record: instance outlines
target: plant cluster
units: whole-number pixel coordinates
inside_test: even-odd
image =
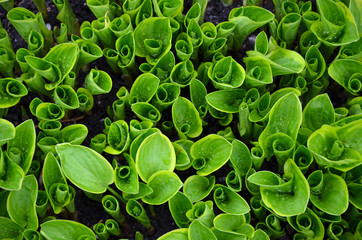
[[[0,127],[0,239],[62,239],[81,240],[122,238],[129,227],[125,214],[132,216],[151,233],[155,230],[151,223],[153,205],[167,204],[178,228],[161,236],[158,240],[252,240],[277,239],[286,234],[286,226],[293,229],[294,239],[362,239],[362,80],[362,0],[316,0],[316,7],[309,1],[274,0],[275,9],[273,13],[261,7],[263,1],[245,0],[242,7],[231,9],[228,21],[217,24],[203,21],[207,0],[194,0],[191,8],[183,15],[184,0],[87,0],[87,4],[95,17],[95,21],[79,23],[67,0],[52,0],[59,11],[57,18],[62,24],[49,30],[46,25],[47,11],[43,0],[34,0],[39,12],[35,14],[25,8],[15,7],[11,0],[0,2],[7,11],[8,19],[29,46],[14,52],[7,31],[0,28]],[[108,109],[109,116],[104,121],[104,129],[91,139],[89,146],[82,145],[88,134],[88,127],[82,124],[63,125],[71,112],[79,111],[89,116],[97,96],[110,93],[113,81],[123,81],[124,85],[117,91],[117,99]],[[82,192],[102,206],[111,218],[90,228],[70,218],[76,209],[74,201],[77,190]],[[18,104],[31,91],[34,97],[29,104],[29,110],[34,117],[16,126],[5,118],[9,109]],[[334,86],[343,88],[348,100],[342,107],[334,107],[326,89]],[[255,45],[240,62],[236,60],[246,38],[257,30]],[[96,68],[89,69],[90,63],[103,57],[119,79],[112,79],[109,72]],[[223,129],[213,133],[207,130],[213,123]],[[220,178],[215,175],[222,170],[226,174]],[[86,72],[85,79],[78,79],[81,72]],[[138,231],[136,239],[144,238]]]

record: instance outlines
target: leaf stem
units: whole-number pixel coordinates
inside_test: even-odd
[[[122,196],[109,186],[106,188],[117,198],[125,204],[128,202],[122,197]]]

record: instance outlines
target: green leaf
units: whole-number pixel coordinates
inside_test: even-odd
[[[174,170],[176,163],[176,158],[174,150],[171,141],[164,135],[160,133],[154,133],[143,140],[143,141],[139,147],[137,153],[135,160],[136,167],[138,174],[143,181],[147,183],[152,175],[160,171],[168,171],[172,172]]]
[[[0,118],[0,129],[2,129],[2,131],[0,133],[0,146],[4,145],[6,143],[15,137],[16,132],[15,129],[14,125],[9,121],[5,119]]]
[[[179,228],[188,227],[191,221],[187,218],[186,213],[188,210],[192,209],[193,206],[191,201],[186,195],[181,192],[177,192],[169,201],[169,208],[172,216],[175,222]]]
[[[119,120],[114,122],[110,125],[110,127],[107,136],[107,141],[109,145],[104,149],[103,150],[108,153],[113,155],[117,155],[127,150],[130,144],[130,139],[128,123],[123,120]]]
[[[28,90],[26,88],[21,82],[16,80],[12,78],[2,78],[4,79],[0,79],[0,94],[1,92],[0,99],[0,108],[9,108],[17,104],[20,100],[20,99],[28,94]]]
[[[132,110],[138,118],[144,121],[150,121],[154,123],[158,122],[161,118],[161,114],[157,108],[150,104],[145,102],[140,102],[132,104],[131,108]]]
[[[176,174],[172,172],[166,171],[159,171],[154,174],[148,179],[147,186],[149,186],[153,191],[152,193],[142,198],[142,201],[148,204],[153,205],[160,205],[166,202],[174,196],[182,186],[183,184],[182,182]]]
[[[183,228],[179,229],[173,230],[163,235],[156,240],[188,240],[188,229],[186,228]]]
[[[173,104],[177,99],[179,96],[181,92],[181,90],[179,86],[175,84],[171,83],[164,83],[160,85],[159,85],[155,94],[152,100],[152,104],[156,107],[161,111],[165,110],[167,108]]]
[[[74,146],[67,143],[63,143],[56,146],[56,150],[60,158],[62,164],[62,168],[65,174],[70,181],[78,187],[86,191],[93,193],[101,193],[105,192],[108,186],[114,182],[113,171],[112,167],[105,158],[93,150],[83,146]]]
[[[112,88],[112,80],[110,76],[105,72],[100,70],[92,69],[85,79],[85,88],[89,90],[93,95],[105,94],[110,92]]]
[[[35,116],[40,120],[48,121],[51,120],[59,120],[63,118],[65,114],[65,110],[61,107],[56,104],[52,103],[40,103],[36,108]]]
[[[217,240],[216,236],[215,236],[211,230],[198,221],[195,221],[190,225],[188,234],[189,240]]]
[[[287,47],[290,48],[297,34],[301,20],[302,20],[301,16],[297,13],[289,13],[282,18],[278,26],[278,36],[281,41],[286,42]]]
[[[54,102],[65,109],[77,109],[79,106],[79,102],[77,94],[71,86],[65,85],[60,85],[55,88],[53,98],[54,98]]]
[[[268,159],[274,154],[278,159],[280,169],[283,166],[286,159],[291,156],[289,151],[294,148],[295,142],[297,137],[298,131],[302,121],[302,109],[300,101],[296,95],[292,93],[290,93],[279,99],[275,104],[271,110],[269,116],[269,120],[268,124],[259,137],[259,142],[265,153]]]
[[[284,168],[284,176],[287,180],[287,182],[283,181],[278,175],[268,171],[261,171],[253,174],[247,178],[249,182],[260,186],[261,196],[264,204],[278,215],[287,217],[302,214],[305,210],[309,201],[310,191],[308,183],[303,174],[291,159],[286,161]]]
[[[159,80],[156,76],[150,73],[146,73],[139,76],[132,85],[130,92],[129,98],[130,104],[133,104],[139,102],[149,102],[155,94],[157,90],[160,81]]]
[[[319,217],[311,210],[308,207],[305,212],[297,216],[288,217],[287,220],[290,225],[299,233],[294,236],[297,236],[301,238],[301,239],[306,238],[316,240],[320,240],[324,239],[324,237],[325,233],[323,224]]]
[[[229,159],[231,155],[232,151],[232,145],[224,138],[220,136],[214,134],[210,134],[196,142],[192,145],[190,153],[193,159],[193,166],[197,171],[198,175],[204,176],[208,175],[222,167]]]
[[[341,59],[332,63],[328,69],[328,73],[334,80],[345,88],[345,90],[354,95],[359,95],[362,90],[362,63],[359,61],[354,60],[350,59]]]
[[[2,230],[0,233],[0,237],[1,239],[5,239],[22,240],[22,233],[24,229],[14,222],[11,219],[0,216],[0,225],[2,226]]]
[[[145,227],[148,228],[152,227],[150,223],[151,221],[147,215],[146,211],[145,210],[141,204],[135,200],[129,200],[126,205],[126,210],[129,215],[133,217]]]
[[[94,240],[97,238],[96,237],[92,230],[87,227],[84,225],[74,221],[66,220],[51,220],[53,221],[48,221],[42,224],[40,232],[46,239],[51,240],[77,239],[85,239]]]
[[[324,95],[319,95],[310,100],[307,105],[304,109],[303,112],[303,116],[302,127],[304,127],[314,131],[318,130],[322,125],[326,124],[328,125],[334,123],[335,118],[335,114],[333,106],[329,98],[328,94],[322,94]]]
[[[216,184],[214,188],[214,200],[219,209],[226,213],[237,215],[247,214],[250,210],[250,208],[246,201],[238,194],[233,191],[227,187],[219,184]]]
[[[12,191],[16,191],[20,190],[23,180],[25,174],[22,168],[11,160],[7,153],[8,152],[3,152],[0,147],[0,186],[2,189]]]
[[[224,58],[217,62],[214,66],[209,68],[208,75],[210,79],[211,79],[215,87],[219,89],[230,89],[239,87],[243,84],[245,77],[245,71],[243,67],[238,63],[230,56]]]
[[[324,125],[318,130],[313,133],[309,138],[307,144],[308,147],[314,155],[317,162],[320,166],[331,167],[344,172],[349,170],[361,164],[362,154],[361,138],[362,136],[362,120],[356,120],[356,121],[348,123],[340,127],[335,127]]]
[[[15,137],[8,142],[7,146],[7,150],[10,158],[12,158],[12,156],[20,154],[20,159],[11,159],[16,163],[23,169],[25,174],[27,173],[29,169],[35,152],[36,142],[36,135],[35,128],[34,124],[32,120],[27,120],[20,124],[15,128]]]
[[[172,119],[175,127],[178,132],[192,138],[198,137],[202,132],[203,128],[202,127],[202,121],[197,110],[193,104],[187,99],[180,96],[173,104],[172,109]]]
[[[114,170],[114,172],[115,184],[120,191],[131,194],[137,194],[139,191],[139,183],[138,176],[136,168],[134,161],[131,156],[125,153],[124,156],[127,161],[128,165],[129,166],[117,166]]]
[[[7,202],[7,208],[9,215],[13,221],[23,228],[28,229],[36,230],[38,227],[38,219],[35,206],[37,197],[38,185],[36,178],[32,175],[28,175],[30,176],[25,176],[20,191],[13,191],[9,194]]]
[[[223,90],[215,91],[206,95],[206,100],[208,104],[219,111],[227,113],[237,113],[239,109],[239,107],[244,98],[247,92],[243,89],[232,89],[230,90]]]
[[[248,35],[269,22],[274,18],[274,14],[263,8],[255,6],[250,6],[246,7],[235,8],[230,11],[229,17],[229,21],[236,24],[234,32],[234,50],[239,50],[242,44]]]
[[[40,34],[42,27],[46,27],[44,26],[40,26],[43,24],[39,20],[40,16],[36,15],[29,10],[21,7],[17,7],[12,9],[8,12],[7,17],[10,23],[14,26],[17,31],[26,42],[31,31],[31,30],[35,30],[39,32]],[[41,20],[43,20],[41,16]]]
[[[337,175],[331,174],[323,174],[321,170],[317,170],[309,175],[308,180],[311,192],[310,199],[313,204],[318,208],[324,212],[331,215],[341,215],[347,210],[348,206],[348,191],[347,186],[343,178]]]
[[[242,142],[236,139],[235,138],[232,142],[232,153],[230,157],[230,161],[233,167],[237,173],[241,176],[245,176],[249,170],[252,166],[252,161],[250,152],[247,146]]]
[[[331,0],[316,0],[318,10],[321,16],[321,21],[316,22],[311,26],[311,30],[318,38],[322,42],[329,46],[339,46],[347,44],[359,40],[358,31],[355,20],[352,14],[344,3],[340,1],[336,2]]]
[[[192,202],[196,202],[202,200],[208,196],[214,187],[215,183],[215,176],[211,175],[210,177],[206,177],[198,175],[194,175],[187,178],[184,184],[183,190],[185,194],[189,197]]]
[[[212,201],[205,201],[207,202],[199,201],[201,202],[196,202],[192,207],[192,209],[188,210],[186,213],[187,218],[192,221],[198,221],[207,227],[211,227],[213,224],[213,219],[215,218],[215,214],[213,209],[213,205],[214,205]]]
[[[139,24],[137,26],[134,32],[136,47],[136,55],[140,57],[146,57],[147,62],[153,65],[167,52],[171,49],[171,41],[172,35],[169,18],[161,17],[155,17],[146,19]]]
[[[325,72],[326,68],[326,64],[322,54],[321,53],[316,45],[312,45],[307,51],[305,56],[306,68],[305,77],[308,82],[313,82],[321,78]]]
[[[249,238],[252,234],[253,236],[254,228],[249,224],[248,224],[246,219],[244,215],[221,214],[220,214],[214,219],[214,223],[215,229],[216,229],[220,231],[234,234],[248,236]]]
[[[48,153],[44,161],[42,177],[45,190],[46,190],[47,196],[55,214],[59,214],[63,209],[67,205],[70,203],[71,198],[74,198],[74,196],[71,196],[71,191],[70,191],[65,177],[63,171],[62,173],[61,167],[57,160],[52,153]]]
[[[258,87],[265,86],[265,85],[273,83],[273,81],[272,70],[269,62],[265,59],[261,57],[247,57],[242,60],[245,62],[246,68],[245,86],[249,88],[254,87]],[[259,50],[262,51],[264,50]]]
[[[190,60],[186,60],[179,63],[173,67],[170,77],[172,83],[173,82],[175,84],[180,86],[181,87],[185,87],[190,84],[191,80],[195,77],[196,77],[196,71],[194,70],[194,66],[192,62]]]
[[[205,117],[207,113],[207,103],[206,98],[205,98],[207,94],[207,90],[205,86],[200,80],[196,79],[192,79],[190,83],[190,98],[195,107],[198,111],[201,118]]]

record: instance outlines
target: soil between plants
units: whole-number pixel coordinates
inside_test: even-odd
[[[83,145],[89,146],[90,139],[103,131],[104,127],[104,119],[108,116],[107,111],[107,107],[117,100],[116,93],[120,87],[124,85],[123,77],[112,72],[104,58],[100,58],[89,65],[88,69],[83,69],[77,77],[77,86],[83,86],[84,79],[91,68],[96,68],[106,71],[113,78],[113,86],[110,93],[103,95],[95,96],[94,102],[94,106],[91,112],[85,116],[80,111],[69,111],[67,118],[63,123],[63,127],[72,124],[78,123],[87,126],[89,133]],[[151,223],[154,227],[155,231],[151,233],[139,223],[125,212],[124,207],[120,209],[126,217],[131,229],[121,234],[122,238],[134,239],[135,231],[140,231],[146,240],[156,239],[160,236],[174,229],[178,228],[173,219],[167,203],[159,206],[154,206],[155,216],[151,216],[151,212],[147,205],[144,205],[149,217],[153,220]],[[76,209],[76,214],[71,217],[75,220],[80,222],[91,228],[98,222],[103,222],[111,217],[104,210],[101,203],[91,200],[80,190],[75,187],[76,191],[75,203]],[[242,6],[242,0],[235,0],[231,6],[226,6],[219,0],[209,0],[205,15],[205,21],[210,21],[216,24],[228,20],[229,13],[233,8]],[[37,125],[38,121],[31,113],[28,108],[29,104],[34,97],[38,97],[38,95],[30,92],[27,96],[23,97],[17,106],[10,108],[6,118],[16,126],[27,119],[32,118]],[[0,16],[3,26],[10,36],[15,51],[22,47],[27,49],[27,45],[7,19],[5,11],[0,7]],[[84,21],[91,21],[96,19],[87,6],[85,0],[69,0],[73,11],[81,24]],[[327,92],[334,106],[339,107],[343,106],[347,100],[346,94],[342,87],[334,83],[328,87]],[[241,63],[246,51],[253,49],[256,35],[261,30],[257,30],[248,37],[244,43],[240,52],[231,54],[240,64]],[[211,133],[215,133],[226,128],[220,125],[217,120],[208,115],[203,119],[208,123],[199,139]],[[46,4],[48,9],[48,19],[45,23],[50,23],[51,29],[61,24],[56,18],[58,11],[52,0],[46,0]],[[227,164],[214,174],[216,178],[216,183],[225,184],[225,177],[232,169]],[[37,9],[31,0],[24,0],[20,1],[14,1],[15,6],[27,8],[27,9],[36,13]],[[279,239],[285,240],[292,239],[295,232],[288,224],[281,222],[283,228],[286,229],[286,235]],[[192,168],[186,171],[176,171],[183,182],[190,176],[196,173]],[[263,168],[276,172],[278,171],[275,161],[270,161],[264,163]],[[161,122],[164,120],[172,120],[170,109],[163,111]],[[263,7],[273,12],[274,6],[272,1],[264,1]],[[192,0],[184,0],[184,12],[185,14],[192,5]],[[137,117],[131,111],[127,111],[126,116],[126,122]],[[236,130],[237,118],[235,116],[230,126],[234,129],[234,133],[239,132]],[[242,196],[249,202],[251,197],[248,191],[242,191]],[[178,139],[177,135],[174,131],[169,137],[172,141]],[[187,89],[183,89],[181,95],[186,96],[189,94]],[[252,223],[254,227],[258,221],[252,218]],[[57,217],[61,218],[70,217],[64,214]],[[109,160],[113,160],[111,155],[105,155]],[[216,206],[214,209],[216,214],[220,213]],[[45,97],[43,101],[53,101]],[[215,90],[211,86],[208,92]],[[206,200],[212,200],[209,196]],[[120,239],[118,237],[109,239]],[[117,189],[113,184],[112,188]],[[15,75],[20,76],[19,72]],[[316,1],[312,1],[314,5]],[[268,31],[266,27],[264,30]]]

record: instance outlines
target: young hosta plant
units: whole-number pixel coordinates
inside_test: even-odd
[[[229,159],[231,155],[232,151],[232,145],[224,138],[215,134],[211,134],[203,138],[193,144],[190,150],[191,155],[193,159],[192,165],[197,171],[197,175],[204,176],[208,175],[222,167]]]
[[[107,134],[107,138],[108,146],[102,150],[112,155],[116,155],[120,154],[126,150],[127,150],[130,144],[129,128],[127,123],[123,120],[119,120],[117,121],[112,123]]]
[[[202,126],[202,121],[197,110],[193,104],[187,99],[180,96],[173,104],[172,109],[172,117],[174,125],[176,129],[179,133],[188,137],[193,138],[197,137],[201,134],[203,129]]]
[[[139,102],[149,102],[155,94],[157,90],[160,81],[159,80],[156,76],[150,73],[144,73],[138,77],[132,85],[130,92],[129,98],[130,104],[133,104]]]
[[[192,207],[191,209],[186,212],[186,217],[191,221],[199,221],[204,225],[207,227],[211,227],[213,223],[213,219],[215,218],[215,214],[213,209],[213,205],[214,205],[212,201],[205,201],[207,202],[199,201],[201,202],[196,202]]]
[[[35,30],[39,33],[40,33],[51,42],[52,42],[52,32],[46,28],[44,20],[41,14],[42,13],[35,14],[33,13],[27,9],[21,7],[17,7],[15,8],[14,8],[8,12],[7,17],[10,23],[14,26],[17,31],[25,41],[28,41],[28,37],[31,31]]]
[[[216,236],[214,234],[209,228],[204,225],[199,221],[193,221],[195,222],[191,223],[188,232],[188,239],[191,240],[217,240]]]
[[[12,191],[9,195],[7,201],[7,206],[6,204],[7,211],[11,219],[17,224],[22,227],[26,229],[36,230],[38,227],[38,218],[36,212],[36,208],[35,206],[37,197],[38,185],[36,178],[32,175],[28,175],[30,176],[25,176],[22,185],[21,189],[18,191]],[[21,211],[18,210],[21,209]]]
[[[344,172],[348,171],[358,166],[362,163],[362,149],[361,145],[362,141],[361,139],[362,133],[362,120],[357,120],[340,127],[324,125],[310,136],[307,143],[308,147],[314,155],[317,162],[320,166],[331,167]]]
[[[249,88],[254,87],[259,87],[264,86],[273,82],[272,71],[271,67],[268,61],[264,59],[261,57],[248,57],[243,59],[244,62],[246,66],[246,74],[245,81],[244,85]]]
[[[147,18],[139,24],[137,26],[134,32],[136,47],[136,55],[140,57],[146,57],[147,62],[153,65],[167,52],[171,49],[171,42],[172,34],[169,19],[163,17]]]
[[[57,160],[52,153],[48,153],[45,159],[43,170],[43,181],[46,192],[51,206],[55,214],[59,214],[63,209],[66,206],[72,202],[70,201],[74,201],[74,197],[75,191],[67,183],[66,178],[63,173],[60,165]]]
[[[233,49],[236,51],[240,49],[242,44],[248,35],[269,22],[274,18],[274,14],[260,7],[252,6],[247,7],[243,7],[237,8],[232,9],[229,15],[229,22],[235,23],[234,36],[233,41],[234,39],[234,45]]]
[[[220,214],[214,219],[214,223],[215,229],[219,230],[220,231],[238,235],[251,238],[250,237],[254,234],[254,228],[249,224],[247,222],[245,215]]]
[[[92,69],[85,79],[85,88],[89,90],[93,95],[105,94],[110,92],[112,88],[112,80],[110,76],[105,72],[100,70]]]
[[[243,89],[232,89],[228,90],[223,90],[215,91],[206,95],[206,100],[208,104],[217,110],[222,112],[229,113],[237,113],[239,109],[240,104],[242,103],[246,95],[246,91]]]
[[[215,176],[211,175],[212,176],[208,177],[197,175],[193,175],[186,179],[185,183],[184,184],[183,191],[188,197],[192,202],[196,202],[202,200],[209,195],[214,187],[215,183]]]
[[[61,83],[64,78],[68,75],[75,65],[78,55],[78,46],[73,43],[64,43],[56,46],[51,49],[44,58],[40,58],[33,56],[25,56],[26,61],[33,70],[48,80],[47,84],[45,85],[45,89],[49,90],[53,89]]]
[[[15,136],[7,144],[7,154],[10,159],[16,164],[21,167],[21,168],[25,174],[29,171],[31,164],[35,151],[35,143],[36,137],[35,128],[34,124],[32,120],[27,120],[15,128]]]
[[[176,156],[171,141],[164,135],[157,132],[150,135],[144,139],[138,148],[137,153],[135,160],[136,167],[138,174],[143,181],[147,183],[152,175],[160,171],[167,171],[171,172],[174,170],[176,163]]]
[[[304,107],[303,114],[302,127],[309,129],[312,131],[315,131],[322,127],[322,125],[326,124],[327,125],[334,123],[335,119],[335,112],[332,104],[327,94],[323,94],[315,97],[311,100],[310,100],[305,108]]]
[[[334,80],[345,88],[345,90],[354,95],[359,95],[362,91],[362,63],[359,61],[354,60],[350,59],[341,59],[332,63],[328,69],[329,74]]]
[[[131,156],[127,154],[123,154],[128,164],[128,166],[119,166],[115,167],[114,172],[115,185],[123,192],[131,194],[137,194],[139,191],[139,183],[138,176],[136,168],[135,163]]]
[[[339,1],[336,2],[331,0],[316,0],[318,10],[321,16],[320,21],[315,22],[311,27],[311,31],[317,36],[319,40],[326,44],[330,46],[339,46],[347,44],[358,40],[359,36],[357,26],[354,17],[348,8],[343,2]]]
[[[215,87],[221,89],[230,89],[239,87],[243,84],[245,77],[245,71],[243,67],[238,63],[230,56],[224,58],[217,62],[214,66],[209,68],[208,75],[209,77],[212,81]]]
[[[298,232],[295,236],[296,237],[301,237],[299,238],[304,239],[306,238],[316,240],[320,240],[324,239],[325,231],[323,224],[321,220],[311,209],[307,208],[305,212],[299,215],[290,217],[287,218],[288,223]]]
[[[308,180],[311,192],[310,199],[313,204],[319,209],[328,214],[333,215],[341,215],[347,210],[348,206],[348,191],[347,186],[343,178],[337,175],[328,173],[323,174],[321,170],[317,170],[309,175]]]
[[[191,221],[186,215],[186,214],[189,210],[193,208],[193,205],[190,199],[185,194],[181,192],[177,192],[168,202],[170,211],[173,218],[175,222],[179,228],[188,227]]]
[[[56,150],[58,154],[61,161],[62,169],[66,177],[75,185],[83,190],[93,193],[102,193],[106,191],[108,186],[114,182],[113,172],[113,168],[105,158],[93,150],[89,148],[83,146],[71,145],[68,143],[64,143],[56,145]],[[80,173],[79,169],[83,169]]]
[[[11,78],[2,78],[4,79],[0,79],[0,94],[1,92],[0,99],[0,108],[9,108],[17,104],[20,100],[20,99],[28,94],[28,90],[27,89],[21,82],[15,79]]]
[[[247,202],[238,194],[229,188],[225,186],[218,184],[214,186],[214,200],[219,209],[224,212],[230,214],[238,215],[242,215],[247,213],[251,210]]]
[[[250,57],[262,57],[266,59],[270,64],[272,71],[273,76],[277,76],[282,75],[302,72],[305,66],[305,61],[303,57],[299,54],[297,52],[286,49],[279,46],[277,44],[273,37],[270,37],[268,46],[264,45],[262,49],[268,49],[267,54],[259,52],[258,50],[252,51],[248,51],[247,54]]]
[[[279,168],[283,166],[285,161],[290,157],[294,149],[295,144],[297,136],[302,120],[302,109],[300,101],[297,96],[293,93],[289,93],[277,101],[271,110],[269,116],[269,121],[266,127],[260,135],[259,138],[259,142],[264,151],[265,154],[268,159],[273,155],[277,157]]]
[[[186,61],[181,62],[174,66],[170,75],[171,82],[183,88],[190,84],[191,80],[195,77],[196,77],[197,73],[194,69],[194,65],[193,64],[190,60],[186,60]]]
[[[0,63],[0,72],[6,77],[12,77],[14,76],[13,72],[13,68],[15,61],[16,56],[12,49],[4,45],[0,44],[0,54],[1,58]]]
[[[248,181],[259,186],[260,186],[260,191],[263,203],[277,214],[285,217],[298,215],[305,212],[309,200],[310,192],[308,183],[303,174],[293,161],[290,159],[285,162],[284,169],[284,178],[288,180],[285,181],[277,175],[269,171],[260,171],[253,174],[247,178]]]
[[[152,193],[146,196],[142,197],[142,201],[148,204],[153,205],[160,205],[166,202],[172,198],[179,190],[182,187],[183,183],[175,173],[168,171],[159,171],[155,173],[148,179],[147,186],[152,189]]]

